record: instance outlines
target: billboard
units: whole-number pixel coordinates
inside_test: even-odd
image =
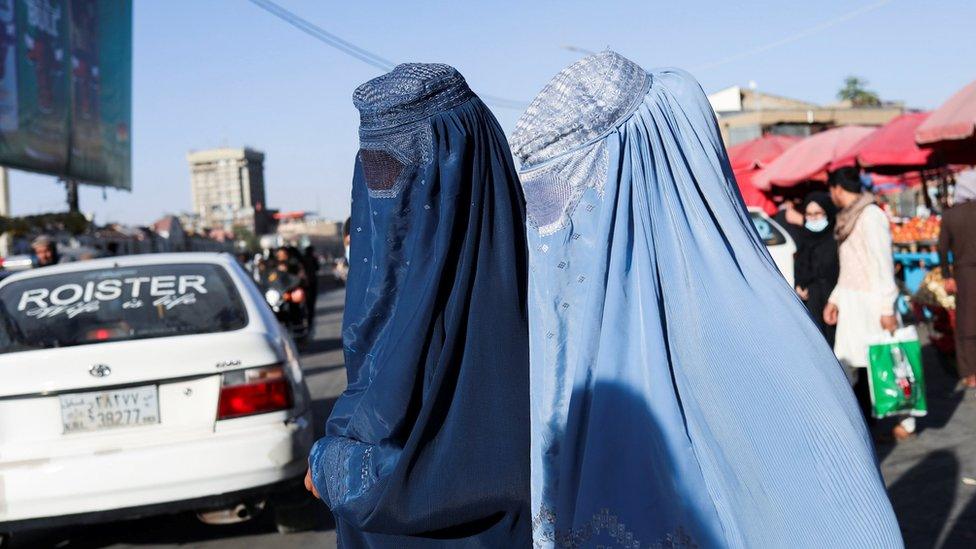
[[[131,189],[131,80],[132,0],[0,0],[0,164],[75,180],[82,183]]]

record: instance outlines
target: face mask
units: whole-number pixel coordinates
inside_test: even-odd
[[[824,231],[828,227],[829,223],[828,219],[824,218],[818,218],[820,219],[810,220],[806,221],[805,226],[810,231],[818,233]]]

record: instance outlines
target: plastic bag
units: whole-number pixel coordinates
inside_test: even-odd
[[[893,335],[884,331],[876,340],[869,345],[869,377],[872,406],[872,412],[875,418],[904,415],[923,416],[927,414],[924,376],[920,343],[914,327],[905,327],[897,330]]]

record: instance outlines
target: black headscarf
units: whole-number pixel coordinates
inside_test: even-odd
[[[822,313],[830,294],[836,284],[839,272],[838,244],[834,237],[834,228],[836,224],[837,209],[827,192],[818,191],[809,193],[803,202],[803,212],[810,203],[817,203],[825,212],[829,224],[824,230],[817,232],[804,228],[805,238],[800,241],[795,259],[794,272],[796,285],[807,290],[808,294],[806,304],[814,319],[821,328],[828,341],[832,341],[833,330],[822,322]]]
[[[808,194],[805,198],[803,202],[801,213],[806,213],[806,209],[810,203],[816,203],[825,211],[827,219],[829,223],[827,228],[822,231],[818,232],[811,231],[804,226],[805,236],[805,240],[821,241],[827,237],[833,238],[833,230],[836,223],[837,209],[832,200],[828,192],[816,191]]]

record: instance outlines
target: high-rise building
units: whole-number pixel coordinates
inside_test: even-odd
[[[266,207],[263,168],[264,153],[250,148],[220,148],[193,152],[187,155],[191,173],[191,186],[193,209],[201,228],[232,230],[236,227],[244,227],[258,235],[267,231],[268,213]]]

